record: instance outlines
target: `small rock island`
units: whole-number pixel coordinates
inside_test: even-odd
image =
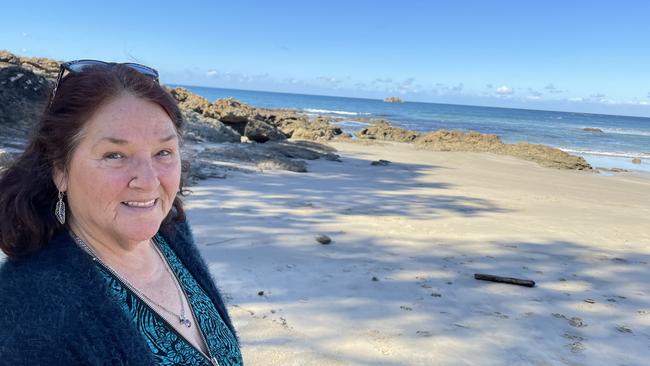
[[[391,97],[387,97],[383,99],[384,102],[395,103],[402,103],[403,101],[398,97],[393,96]]]

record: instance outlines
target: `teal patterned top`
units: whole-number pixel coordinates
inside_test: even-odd
[[[107,283],[115,299],[129,318],[134,322],[148,345],[159,365],[200,365],[213,366],[209,360],[174,329],[158,314],[109,272],[103,265],[96,261],[97,267]],[[211,300],[161,236],[157,235],[154,242],[157,244],[186,293],[195,317],[205,337],[212,356],[217,359],[219,366],[237,366],[244,365],[237,340],[230,330],[223,321]]]

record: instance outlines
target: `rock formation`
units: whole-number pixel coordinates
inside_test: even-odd
[[[440,130],[418,137],[415,142],[416,147],[423,149],[438,151],[455,151],[488,152],[498,154],[513,156],[536,162],[543,166],[564,169],[591,170],[592,168],[582,157],[574,156],[556,148],[543,145],[526,143],[508,144],[503,143],[497,135],[491,134],[484,134],[476,132],[465,132]]]
[[[387,141],[406,142],[412,142],[420,135],[416,132],[394,127],[385,121],[381,121],[372,126],[360,129],[356,133],[356,137],[363,139],[374,139]]]

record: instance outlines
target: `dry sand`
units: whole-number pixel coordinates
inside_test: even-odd
[[[203,181],[186,201],[197,242],[225,296],[241,341],[246,365],[647,365],[650,349],[650,178],[633,174],[606,176],[584,172],[555,170],[515,158],[486,154],[418,151],[406,144],[332,143],[341,153],[343,162],[319,161],[309,162],[309,173],[269,172],[255,174],[233,173],[226,179]],[[478,272],[536,280],[534,288],[477,281],[472,276]],[[323,246],[314,240],[319,233],[332,237],[333,243]],[[369,163],[380,158],[393,162],[386,166],[373,166]]]

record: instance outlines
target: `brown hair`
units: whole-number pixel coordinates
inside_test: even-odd
[[[101,105],[125,92],[160,105],[171,118],[180,137],[183,124],[182,115],[175,99],[155,80],[123,65],[88,67],[82,72],[71,73],[62,79],[50,106],[46,108],[38,124],[34,129],[25,151],[0,175],[0,248],[11,260],[40,251],[57,231],[65,228],[55,219],[54,212],[58,191],[53,181],[53,168],[56,167],[65,171],[78,144],[80,134],[85,124]],[[170,212],[163,221],[161,228],[168,231],[176,222],[186,221],[181,199],[177,194]],[[180,194],[184,193],[184,182],[181,178]]]

